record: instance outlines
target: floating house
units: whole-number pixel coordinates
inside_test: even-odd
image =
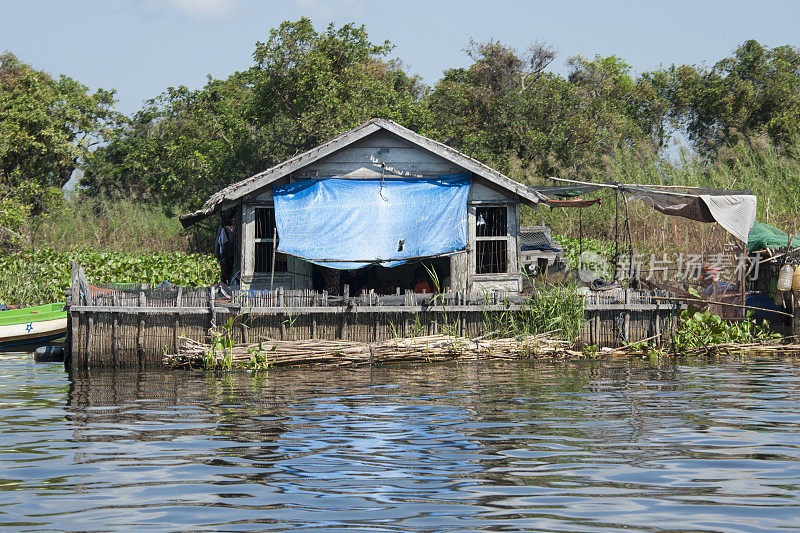
[[[216,286],[200,288],[90,283],[75,263],[67,303],[67,365],[77,368],[103,366],[162,366],[166,354],[180,353],[182,344],[207,342],[209,334],[225,335],[230,342],[249,344],[266,339],[301,341],[310,339],[341,340],[369,343],[447,333],[474,339],[485,335],[510,312],[523,311],[528,298],[522,292],[521,249],[532,244],[520,225],[520,205],[575,205],[575,200],[556,201],[451,148],[385,119],[374,119],[315,148],[213,194],[200,210],[180,217],[185,227],[217,214],[222,222],[216,245],[223,264],[222,277],[233,281],[230,293],[220,293]],[[584,295],[585,322],[578,337],[585,342],[602,346],[617,346],[644,339],[668,340],[675,330],[679,305],[656,291],[619,290]],[[540,257],[546,267],[551,258]]]
[[[200,210],[180,217],[185,227],[218,213],[231,224],[233,232],[227,239],[233,248],[230,268],[244,289],[310,289],[339,295],[345,284],[353,295],[367,290],[381,295],[438,284],[440,290],[476,292],[484,290],[521,291],[523,278],[519,265],[520,204],[535,206],[544,196],[470,157],[387,119],[373,119],[315,148],[232,185],[212,195]]]

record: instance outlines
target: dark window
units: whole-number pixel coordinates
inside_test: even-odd
[[[279,242],[279,237],[277,238],[274,208],[255,208],[255,258],[254,271],[258,273],[268,273],[272,272],[272,267],[273,251],[277,246]],[[285,255],[280,253],[275,253],[275,272],[285,272],[287,269],[287,259]]]
[[[505,273],[507,270],[507,257],[508,247],[506,240],[478,240],[476,243],[476,274],[499,273]]]
[[[270,273],[272,270],[272,266],[273,244],[270,239],[270,242],[257,242],[255,248],[255,266],[254,271],[260,273]],[[275,271],[278,272],[285,272],[287,269],[287,264],[286,255],[277,252],[276,256]]]
[[[476,237],[501,236],[505,237],[507,234],[507,209],[503,206],[501,207],[494,206],[490,207],[476,207]]]
[[[272,239],[275,233],[275,213],[274,208],[255,208],[255,239],[263,238]]]

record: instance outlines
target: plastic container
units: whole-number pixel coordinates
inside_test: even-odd
[[[798,292],[796,291],[800,291],[800,266],[798,266],[795,270],[793,275],[792,282],[792,290]]]
[[[792,290],[792,283],[795,270],[793,266],[789,264],[785,264],[779,271],[777,286],[777,290],[784,292]]]

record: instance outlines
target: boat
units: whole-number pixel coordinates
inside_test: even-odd
[[[65,335],[67,327],[67,313],[63,309],[63,303],[55,303],[38,306],[4,311],[0,311],[0,348],[24,345],[35,345],[56,339]]]

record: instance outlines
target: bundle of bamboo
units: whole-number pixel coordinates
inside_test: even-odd
[[[800,355],[800,344],[785,344],[786,339],[746,344],[719,344],[677,353],[652,347],[644,350],[639,342],[616,348],[603,348],[583,351],[571,349],[569,343],[552,338],[549,334],[508,338],[475,338],[441,335],[399,338],[373,343],[339,340],[314,339],[310,340],[285,340],[265,339],[255,344],[240,344],[222,348],[181,337],[178,354],[164,355],[163,364],[171,368],[204,368],[208,369],[259,368],[304,365],[353,366],[371,364],[429,362],[460,360],[473,361],[480,359],[504,360],[516,360],[536,357],[548,359],[565,358],[646,356],[650,354],[665,356],[739,355],[747,353],[767,353],[783,355]]]
[[[164,356],[164,365],[173,368],[217,367],[228,368],[243,368],[257,366],[276,366],[322,364],[337,366],[372,364],[394,362],[431,362],[435,361],[489,359],[517,359],[531,356],[544,357],[580,356],[581,352],[568,349],[568,343],[550,338],[546,335],[496,339],[470,339],[465,337],[441,335],[397,338],[371,344],[353,341],[316,339],[297,341],[265,339],[255,344],[239,344],[222,350],[184,337],[180,338],[178,353]]]

